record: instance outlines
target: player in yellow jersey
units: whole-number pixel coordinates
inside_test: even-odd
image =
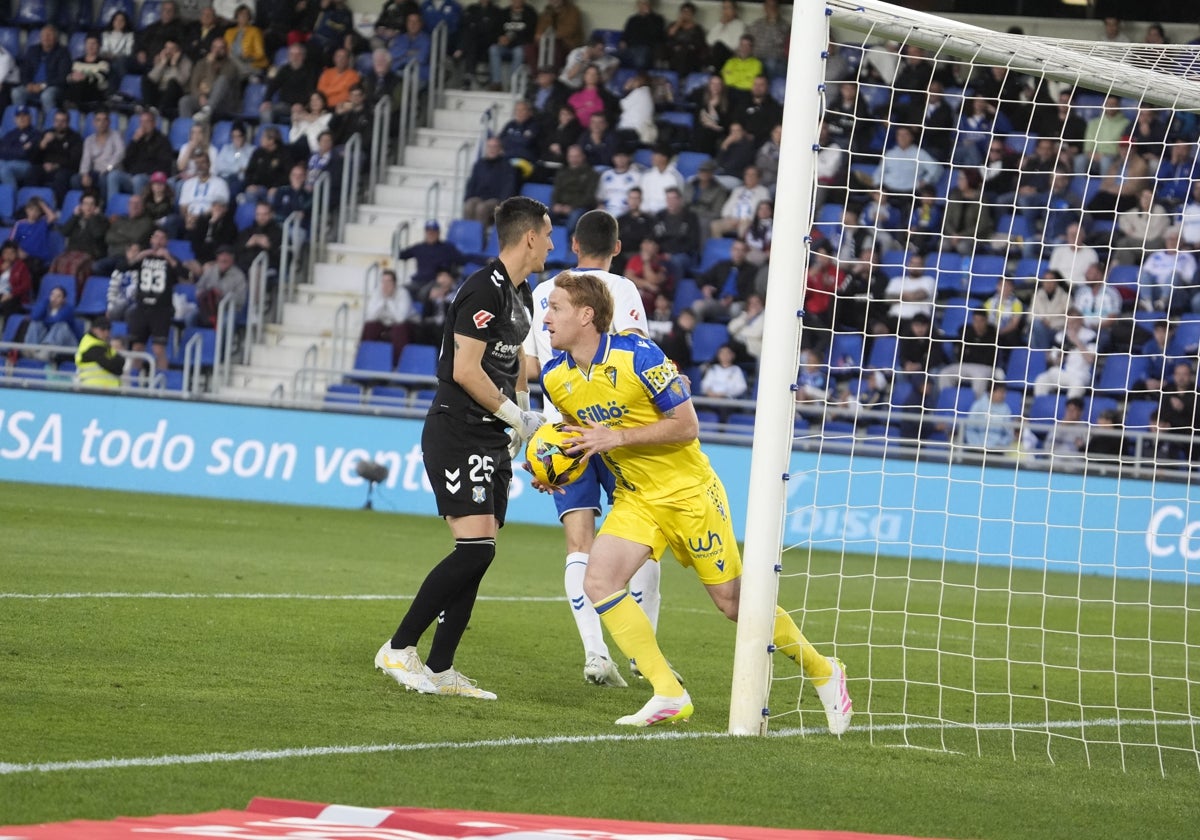
[[[543,387],[578,437],[576,452],[602,456],[617,480],[613,505],[594,542],[583,588],[614,640],[652,684],[654,695],[639,711],[616,720],[617,725],[645,726],[687,719],[695,711],[691,700],[666,663],[646,614],[626,590],[631,577],[649,556],[657,561],[668,545],[682,566],[693,568],[722,614],[737,621],[741,564],[725,490],[699,445],[697,417],[686,382],[654,342],[637,336],[607,334],[613,313],[613,299],[601,281],[591,275],[567,271],[555,278],[544,320],[555,356],[542,370]],[[853,710],[841,662],[817,653],[785,611],[777,607],[773,640],[778,650],[801,666],[813,683],[824,706],[830,731],[840,736],[849,726]],[[534,483],[540,491],[555,489]]]

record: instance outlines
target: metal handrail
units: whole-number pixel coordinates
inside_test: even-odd
[[[120,349],[115,352],[123,358],[141,361],[143,370],[148,370],[149,374],[128,379],[128,384],[122,385],[117,391],[129,391],[160,390],[164,387],[165,375],[157,370],[157,359],[151,352]],[[74,359],[78,347],[69,345],[32,345],[21,342],[0,342],[0,359],[12,352],[45,351],[55,355],[65,355]],[[10,365],[0,361],[0,380],[10,377]],[[74,374],[70,374],[70,385],[77,385]],[[47,375],[46,382],[54,382],[49,377],[50,372],[46,371]],[[54,373],[66,373],[55,368]],[[67,384],[66,380],[62,380],[63,385]],[[123,373],[122,380],[127,377]]]
[[[248,278],[247,318],[246,331],[242,348],[242,364],[250,365],[252,345],[261,342],[265,323],[265,312],[269,266],[269,257],[267,252],[263,251],[253,261],[250,267]]]
[[[328,231],[328,224],[330,181],[329,171],[325,171],[320,174],[313,186],[313,210],[311,222],[308,273],[307,279],[310,284],[313,280],[316,263],[324,257]]]
[[[556,33],[554,27],[550,26],[542,34],[538,42],[537,57],[536,66],[541,67],[554,64],[555,54],[555,47]]]
[[[455,158],[451,209],[462,207],[465,196],[465,189],[469,171],[473,163],[472,152],[477,152],[478,143],[473,151],[471,143],[464,141],[457,150]]]
[[[390,95],[381,98],[375,107],[372,129],[372,138],[370,159],[369,180],[370,199],[373,204],[376,200],[375,193],[377,185],[384,176],[391,135],[390,133],[391,107]]]
[[[201,360],[203,345],[203,336],[199,332],[194,334],[185,346],[183,357],[183,376],[182,389],[185,396],[200,393],[200,386],[202,369]]]
[[[344,240],[346,224],[356,213],[359,195],[359,184],[362,160],[362,135],[356,133],[345,144],[343,152],[342,178],[340,186],[340,200],[338,206],[337,241]]]
[[[435,28],[431,34],[431,52],[429,78],[427,84],[427,102],[424,122],[424,126],[432,126],[434,110],[441,105],[442,93],[445,87],[444,68],[448,38],[448,28],[443,20]]]
[[[400,260],[400,252],[407,248],[409,243],[411,234],[409,221],[406,220],[399,223],[393,231],[391,243],[391,248],[390,255],[393,263],[398,263]],[[372,267],[378,267],[377,263]]]
[[[404,165],[405,151],[415,127],[417,108],[417,103],[419,96],[419,66],[414,58],[401,71],[401,98],[395,164]]]
[[[370,265],[364,273],[363,283],[362,298],[364,303],[363,308],[363,324],[366,320],[366,305],[370,298],[372,291],[379,285],[383,268],[380,262],[375,262]]]
[[[235,297],[226,295],[222,297],[217,307],[216,344],[212,380],[216,387],[209,389],[215,391],[230,384],[232,377],[233,346],[237,327],[237,312],[235,306]]]
[[[294,294],[296,269],[303,244],[303,229],[301,225],[304,215],[299,211],[295,211],[286,218],[282,226],[283,233],[280,257],[280,263],[272,321],[277,324],[282,320],[283,302]]]
[[[331,364],[336,368],[344,364],[344,358],[347,351],[349,340],[349,314],[350,306],[348,302],[342,302],[335,311],[331,347]]]
[[[530,71],[523,62],[512,75],[511,80],[511,88],[510,93],[513,101],[524,98],[530,81]]]
[[[425,192],[425,218],[428,220],[434,220],[440,218],[441,181],[435,180],[428,185]]]

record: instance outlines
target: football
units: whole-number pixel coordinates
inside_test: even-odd
[[[532,475],[542,483],[554,486],[565,486],[576,480],[586,470],[586,461],[583,455],[570,455],[566,451],[570,446],[570,436],[564,431],[565,423],[546,423],[537,430],[527,443],[526,455]]]

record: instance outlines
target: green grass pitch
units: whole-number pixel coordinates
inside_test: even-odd
[[[551,528],[506,526],[456,665],[501,697],[495,703],[417,696],[372,670],[373,654],[398,621],[426,570],[449,549],[446,528],[440,521],[378,512],[324,510],[7,484],[0,486],[0,825],[242,807],[255,795],[369,806],[410,805],[670,821],[723,823],[993,840],[1194,836],[1200,819],[1199,771],[1191,753],[1169,751],[1165,777],[1155,757],[1129,755],[1122,773],[1116,746],[1094,745],[1091,768],[1067,746],[1047,759],[1045,735],[924,729],[937,716],[986,720],[1006,702],[999,670],[980,664],[1037,644],[1016,614],[1006,632],[997,589],[1053,593],[1054,581],[1013,579],[1004,570],[936,570],[936,566],[816,555],[788,565],[808,573],[784,580],[782,600],[809,608],[803,625],[819,645],[835,630],[859,709],[872,708],[841,742],[820,734],[738,739],[726,737],[734,628],[717,614],[690,572],[664,562],[661,642],[672,663],[684,673],[698,710],[690,723],[669,732],[625,733],[611,722],[644,702],[648,688],[598,689],[582,682],[582,652],[561,592],[562,534]],[[1015,598],[1018,611],[1048,610],[1047,626],[1076,624],[1098,638],[1068,653],[1079,662],[1181,654],[1195,682],[1189,651],[1124,649],[1108,637],[1146,622],[1176,640],[1197,632],[1185,588],[1140,592],[1138,583],[1091,593],[1074,580],[1061,583],[1074,598]],[[1108,692],[1155,692],[1155,708],[1196,706],[1177,679],[1146,686],[1116,684]],[[927,674],[942,690],[909,686],[908,716],[883,712],[905,692],[894,657],[905,657],[909,674]],[[938,592],[959,582],[977,594],[931,626]],[[780,714],[773,731],[822,723],[810,689],[796,714]],[[986,622],[967,651],[945,651],[955,621]],[[80,763],[164,756],[208,757],[126,767]],[[798,681],[787,680],[772,695],[772,710],[794,708]],[[253,761],[220,755],[252,751],[311,751]],[[94,597],[98,592],[200,595],[184,598]],[[1180,725],[1169,736],[1191,744],[1196,729]],[[211,597],[249,593],[312,597],[256,598]],[[943,640],[941,655],[931,652],[930,634]],[[776,662],[776,676],[791,675],[790,663]],[[20,597],[85,592],[93,597]],[[1064,695],[1092,686],[1062,685]],[[824,609],[837,597],[842,614]],[[1113,598],[1129,607],[1103,608]]]

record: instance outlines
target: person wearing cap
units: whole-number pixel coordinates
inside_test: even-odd
[[[8,185],[14,192],[29,179],[33,169],[33,158],[40,134],[33,128],[31,110],[26,106],[18,106],[15,111],[15,127],[0,137],[0,184]]]
[[[175,171],[176,153],[166,135],[159,129],[157,115],[151,111],[145,110],[136,115],[137,126],[126,147],[121,166],[108,173],[106,194],[110,196],[119,193],[140,193],[145,191],[154,173],[161,172],[165,182],[167,174]]]
[[[245,307],[248,296],[248,283],[245,273],[235,262],[235,247],[223,244],[217,247],[214,261],[206,265],[196,283],[197,308],[189,317],[189,326],[198,325],[211,328],[216,325],[219,304],[226,298],[234,298],[233,311],[236,316]]]
[[[553,127],[558,119],[559,110],[566,105],[573,90],[559,79],[553,66],[541,66],[535,75],[534,82],[527,92],[527,97],[543,126],[543,132]]]
[[[75,354],[75,363],[76,367],[75,380],[78,385],[87,388],[120,388],[120,377],[124,367],[124,358],[117,352],[120,347],[119,340],[111,339],[111,324],[107,316],[101,315],[93,319],[88,330],[80,341]]]
[[[467,260],[455,245],[440,238],[440,226],[437,220],[426,221],[424,228],[424,240],[401,251],[398,256],[403,260],[416,260],[416,269],[410,279],[415,289],[433,281],[441,269],[454,271]]]

